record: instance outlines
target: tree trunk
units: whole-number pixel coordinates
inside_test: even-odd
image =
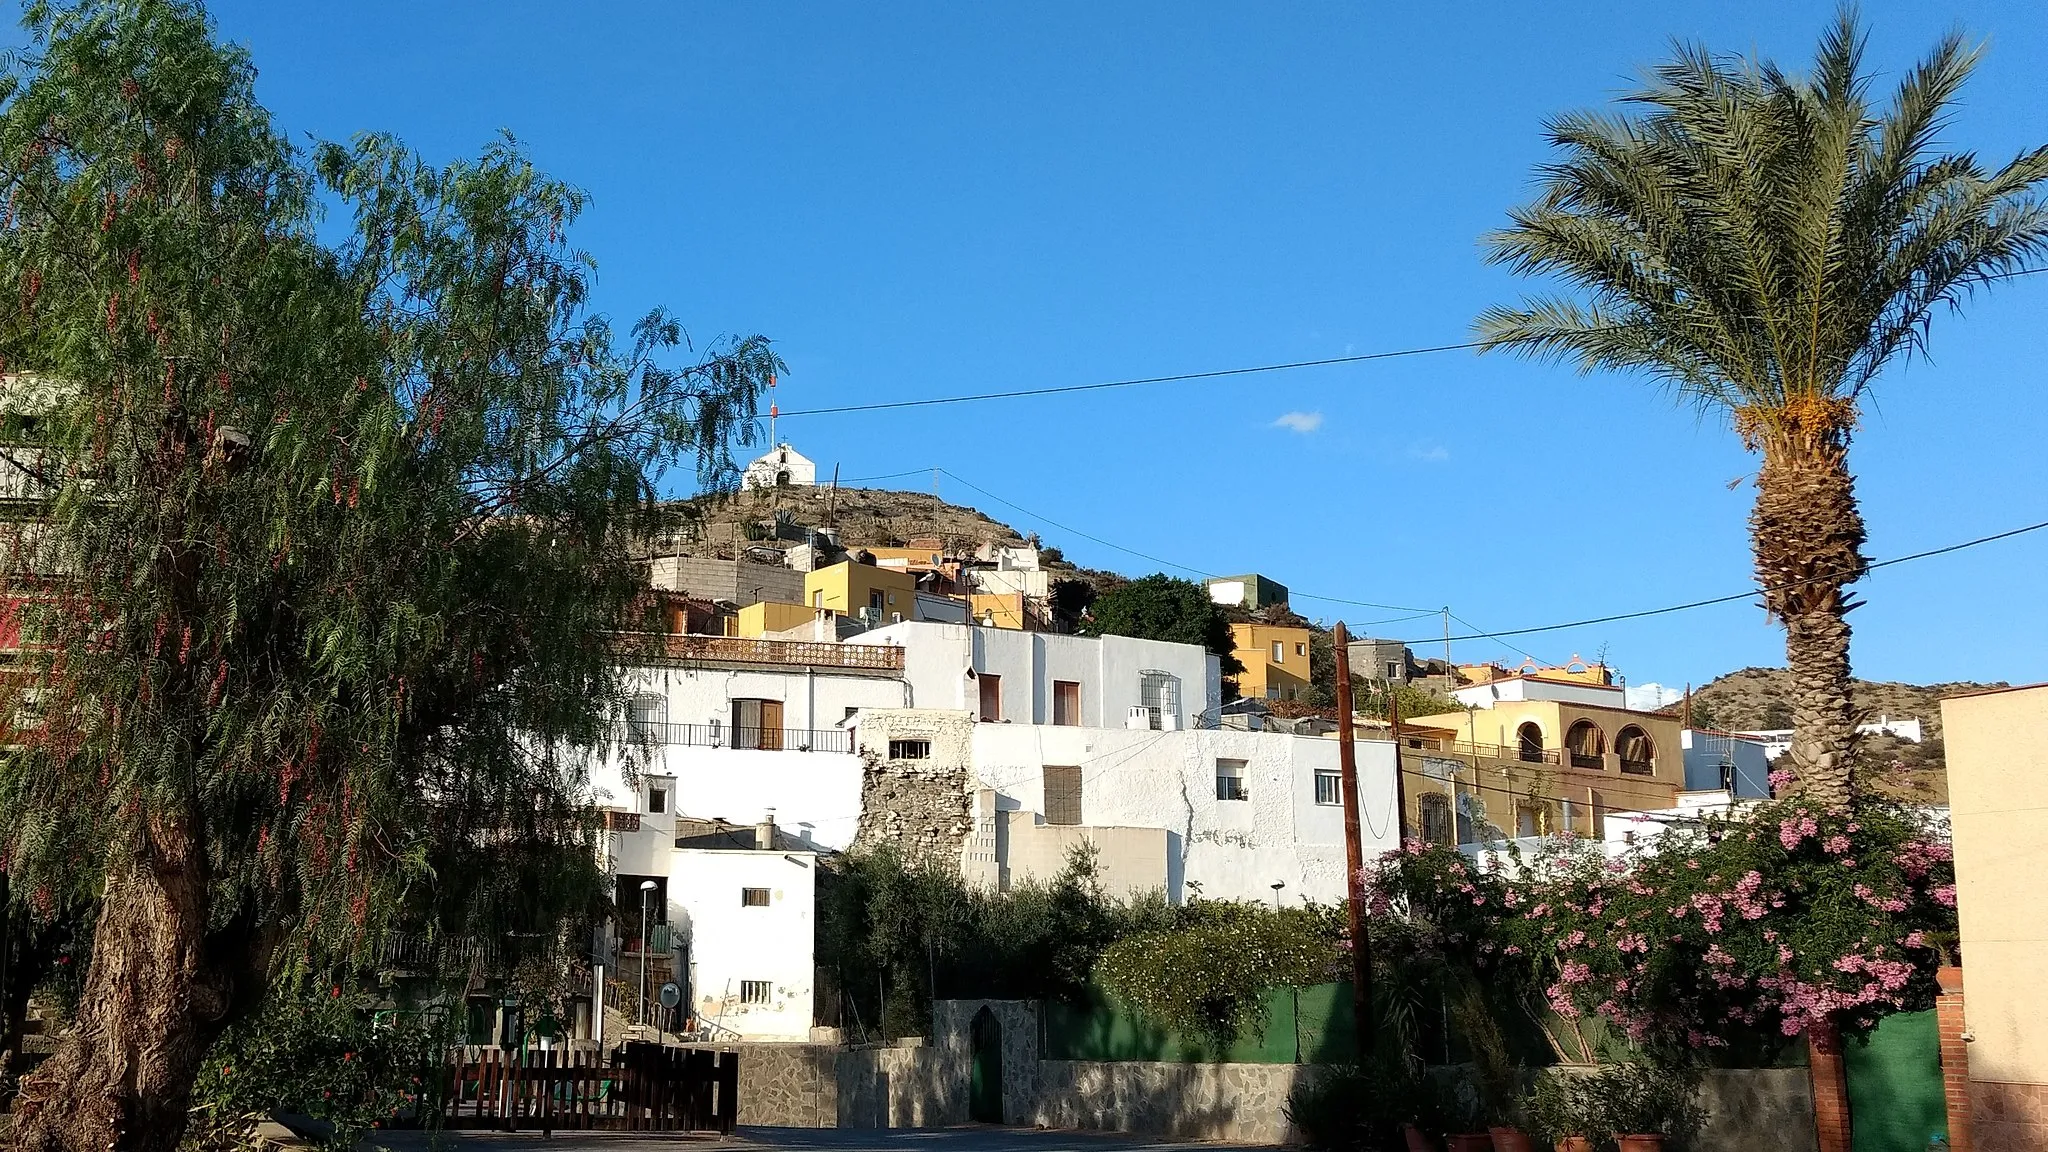
[[[1841,422],[1824,417],[1804,422],[1791,415],[1758,436],[1763,454],[1751,527],[1756,569],[1766,608],[1786,627],[1787,664],[1792,684],[1793,738],[1788,757],[1800,793],[1829,808],[1846,806],[1854,794],[1853,761],[1857,714],[1851,695],[1850,629],[1845,616],[1857,605],[1844,590],[1863,574],[1866,563],[1860,551],[1865,534],[1846,460],[1848,430]]]
[[[23,1084],[16,1110],[15,1148],[25,1152],[174,1152],[185,1132],[192,1088],[203,1058],[222,1027],[230,997],[207,954],[208,880],[204,853],[184,823],[159,817],[150,819],[144,851],[112,877],[101,907],[91,960],[75,1020],[51,1058]]]

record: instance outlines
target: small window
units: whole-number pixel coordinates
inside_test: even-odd
[[[897,760],[929,759],[931,752],[929,740],[893,740],[889,741],[889,758]]]
[[[1083,772],[1079,766],[1064,766],[1046,765],[1043,771],[1044,811],[1046,824],[1073,826],[1082,823]]]
[[[1315,803],[1319,805],[1334,806],[1342,806],[1342,781],[1340,772],[1317,770],[1315,774]]]
[[[1281,641],[1274,641],[1272,644],[1272,661],[1275,663],[1284,663],[1285,659],[1285,643]]]
[[[660,814],[667,811],[667,794],[665,789],[657,788],[651,788],[648,793],[647,810],[650,814]]]
[[[1243,801],[1247,799],[1244,780],[1244,773],[1247,762],[1243,760],[1219,759],[1216,764],[1217,800],[1222,801]]]
[[[664,710],[664,701],[658,697],[639,697],[629,702],[628,709],[629,728],[633,736],[644,739],[659,739],[662,734],[660,727]]]
[[[1002,699],[1001,676],[983,673],[978,676],[979,692],[979,719],[984,722],[999,722],[1002,718]]]
[[[1060,726],[1075,726],[1081,724],[1080,682],[1056,680],[1053,682],[1054,710],[1053,724]]]
[[[1399,662],[1387,662],[1387,679],[1392,680],[1397,680],[1401,679],[1404,671],[1403,665]]]
[[[1296,650],[1295,654],[1299,657],[1305,657],[1307,654],[1307,645],[1304,643],[1298,643],[1294,646]]]
[[[742,1004],[763,1005],[770,1003],[772,985],[770,981],[762,980],[741,980],[740,985],[740,1000]]]
[[[766,888],[742,887],[742,907],[770,907],[770,890]]]

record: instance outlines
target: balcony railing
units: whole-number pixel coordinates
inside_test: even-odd
[[[652,722],[635,720],[627,722],[629,731],[635,738],[667,746],[726,748],[748,750],[847,753],[853,752],[853,732],[843,729],[812,729]]]
[[[1533,748],[1457,741],[1449,743],[1439,750],[1466,755],[1523,762],[1556,765],[1560,763],[1560,754],[1556,749]]]
[[[655,635],[629,634],[620,639],[627,652],[644,651],[664,659],[797,667],[833,668],[901,673],[904,668],[904,650],[899,647],[681,634]]]

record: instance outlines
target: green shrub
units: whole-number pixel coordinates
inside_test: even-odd
[[[1098,984],[1160,1026],[1189,1037],[1202,1036],[1227,1046],[1242,1035],[1256,1035],[1263,1026],[1263,994],[1268,988],[1309,985],[1334,978],[1344,957],[1334,916],[1324,908],[1271,909],[1259,904],[1199,901],[1181,908],[1176,927],[1133,935],[1108,947],[1095,967]]]
[[[401,1119],[436,1117],[442,1030],[420,1023],[378,1018],[338,986],[328,992],[276,998],[258,1015],[230,1029],[212,1048],[195,1086],[189,1145],[204,1150],[249,1147],[249,1128],[273,1111],[297,1113],[333,1125],[332,1145],[350,1148],[363,1133]]]

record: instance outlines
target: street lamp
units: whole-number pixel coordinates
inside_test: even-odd
[[[646,1008],[649,955],[649,902],[653,893],[657,887],[656,881],[650,879],[642,882],[640,889],[642,894],[641,943],[642,971],[640,985],[639,1008],[639,1022],[642,1027],[646,1022]]]
[[[1270,886],[1274,894],[1274,904],[1276,911],[1281,910],[1281,899],[1280,894],[1282,889],[1286,886],[1284,881],[1275,881]]]

